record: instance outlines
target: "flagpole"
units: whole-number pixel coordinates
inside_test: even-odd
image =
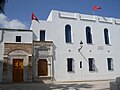
[[[93,10],[93,16],[95,20],[95,10]]]
[[[94,9],[93,11],[93,15],[95,15]]]

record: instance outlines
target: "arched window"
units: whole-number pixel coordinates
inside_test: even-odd
[[[70,25],[66,25],[65,28],[65,37],[66,43],[71,43],[71,26]]]
[[[87,26],[86,29],[86,40],[88,44],[92,44],[92,39],[91,28]]]
[[[109,44],[109,36],[108,31],[105,27],[104,32],[104,34],[105,44]]]

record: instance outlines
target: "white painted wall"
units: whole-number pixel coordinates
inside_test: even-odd
[[[32,43],[32,32],[26,31],[7,31],[9,30],[5,31],[5,37],[4,35],[5,38],[4,39],[5,43],[16,43],[16,36],[21,36],[21,42],[19,43]]]
[[[2,30],[4,29],[0,29],[0,82],[2,82],[2,75],[3,71],[2,73],[3,67],[3,63],[4,49],[4,43],[16,43],[16,39],[15,41],[16,37],[17,36],[21,36],[21,42],[18,43],[32,43],[33,39],[33,35],[32,31],[28,31],[22,30],[24,31],[20,30],[19,31],[17,30],[10,30],[12,29],[8,30],[9,29],[5,30],[6,29]]]
[[[53,41],[56,47],[55,52],[54,68],[54,72],[55,80],[60,81],[66,81],[64,80],[71,81],[94,80],[100,80],[111,79],[115,79],[116,76],[120,76],[120,69],[119,71],[120,65],[120,46],[120,40],[119,42],[120,34],[120,27],[119,19],[109,18],[104,17],[104,18],[97,16],[87,15],[75,13],[70,13],[58,11],[54,11],[54,9],[50,14],[48,21],[44,21],[40,20],[40,23],[36,22],[37,21],[32,21],[31,28],[33,30],[34,34],[34,40],[38,40],[39,41],[40,30],[45,30],[46,34],[46,41]],[[69,44],[65,42],[65,25],[67,25],[67,24],[71,25],[72,33],[72,43],[69,43]],[[86,41],[86,34],[85,30],[86,26],[88,26],[90,27],[92,32],[93,44],[87,44]],[[67,58],[72,58],[74,59],[75,71],[74,73],[67,72]],[[89,71],[88,60],[88,58],[93,58],[95,59],[95,63],[97,70],[92,72]],[[104,29],[107,28],[109,32],[110,38],[110,45],[105,45],[104,40]],[[107,58],[111,58],[113,59],[114,67],[114,71],[108,71],[107,68]],[[78,52],[79,46],[80,41],[83,41],[83,48],[81,49],[81,53],[85,56],[84,57]],[[83,68],[78,68],[80,67],[79,63],[80,63],[81,60],[83,63]],[[102,46],[102,50],[97,49]]]

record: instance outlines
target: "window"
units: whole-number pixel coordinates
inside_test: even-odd
[[[91,28],[90,27],[86,27],[86,40],[88,44],[92,44],[92,39]]]
[[[82,68],[82,61],[80,61],[80,68]]]
[[[40,34],[40,41],[45,41],[45,31],[42,31],[41,29]]]
[[[89,60],[89,71],[95,71],[95,60],[92,58],[87,59]]]
[[[65,28],[65,37],[66,43],[71,43],[71,26],[70,25],[66,25]]]
[[[109,44],[109,37],[108,30],[106,29],[104,29],[104,32],[105,44]]]
[[[67,70],[68,72],[72,72],[73,70],[73,58],[67,58]]]
[[[111,58],[107,58],[108,68],[108,70],[113,70],[113,59]]]
[[[21,42],[21,36],[16,36],[16,42]]]

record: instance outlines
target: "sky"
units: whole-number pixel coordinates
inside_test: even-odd
[[[95,11],[95,15],[106,17],[120,18],[120,0],[8,0],[8,1],[5,6],[5,14],[0,14],[0,28],[23,28],[28,29],[30,28],[31,20],[31,15],[33,11],[35,15],[38,19],[42,20],[46,20],[51,10],[58,10],[68,12],[79,13],[84,14],[88,14],[92,15],[93,13],[92,7],[95,5],[95,6],[99,6],[103,8],[102,9]]]

